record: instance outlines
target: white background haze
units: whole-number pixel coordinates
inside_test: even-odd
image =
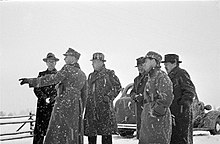
[[[57,69],[60,70],[64,64],[63,55],[67,50],[70,47],[81,53],[79,62],[83,71],[87,74],[93,71],[90,59],[91,59],[94,52],[103,52],[107,61],[106,67],[114,70],[121,82],[123,87],[132,82],[137,75],[136,62],[136,58],[143,56],[149,51],[155,51],[159,53],[163,56],[168,53],[174,53],[178,54],[183,62],[180,66],[188,71],[195,86],[200,100],[201,100],[216,107],[220,106],[219,84],[220,80],[220,8],[219,1],[172,1],[168,2],[162,1],[111,1],[104,2],[96,1],[68,1],[64,2],[60,1],[39,1],[0,1],[0,111],[11,112],[18,112],[25,109],[36,109],[36,98],[32,90],[26,86],[20,86],[18,80],[20,77],[38,77],[38,72],[46,70],[46,64],[41,60],[46,57],[48,52],[53,52],[60,60],[57,64]]]

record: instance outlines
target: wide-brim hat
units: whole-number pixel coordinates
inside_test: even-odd
[[[153,51],[149,51],[145,56],[145,59],[148,58],[154,59],[158,61],[160,63],[162,59],[162,56],[159,54]]]
[[[161,63],[174,62],[176,61],[178,63],[182,63],[182,61],[179,61],[179,56],[175,54],[168,54],[166,55],[165,56],[164,61],[161,62]]]
[[[134,67],[137,67],[142,64],[145,63],[145,58],[144,57],[140,57],[136,59],[137,63],[138,64]]]
[[[77,59],[79,59],[81,54],[73,49],[71,48],[69,48],[65,54],[62,55],[67,56],[73,56]]]
[[[52,53],[48,53],[46,57],[46,58],[43,59],[44,62],[47,62],[47,60],[52,60],[59,61],[59,59],[55,57],[56,56]]]
[[[106,62],[105,57],[104,59],[104,54],[99,52],[93,54],[93,59],[92,57],[91,61],[95,60],[99,60],[105,62]]]

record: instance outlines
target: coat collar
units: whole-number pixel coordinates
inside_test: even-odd
[[[55,67],[53,70],[48,70],[47,68],[46,72],[52,72],[52,73],[57,71]]]
[[[78,63],[74,63],[72,64],[66,64],[74,67],[75,67],[80,69],[80,65]]]
[[[156,68],[151,69],[148,74],[150,77],[154,77],[160,69],[161,68],[154,67]]]
[[[91,75],[90,80],[91,78],[90,82],[91,80],[91,83],[95,82],[96,80],[106,75],[106,68],[104,66],[98,71],[94,71]]]
[[[176,72],[180,69],[177,65],[176,67],[172,69],[170,73],[168,75],[170,78],[171,79],[178,73]]]

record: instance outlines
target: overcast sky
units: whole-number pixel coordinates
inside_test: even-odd
[[[81,53],[79,62],[83,71],[87,74],[93,71],[90,59],[91,59],[94,52],[103,52],[107,61],[106,67],[114,70],[121,82],[123,87],[132,82],[138,73],[135,67],[136,63],[136,58],[143,56],[149,51],[155,51],[159,53],[163,56],[169,53],[174,53],[178,54],[183,62],[180,66],[188,71],[195,86],[200,100],[217,107],[220,106],[220,96],[219,94],[220,86],[220,6],[219,1],[187,1],[183,2],[177,1],[166,2],[162,1],[152,2],[148,1],[112,2],[100,2],[96,1],[90,2],[69,1],[65,2],[56,1],[38,2],[35,1],[29,2],[24,1],[16,2],[5,1],[7,2],[0,2],[0,92],[1,101],[0,110],[8,112],[18,112],[26,108],[36,109],[36,98],[33,92],[27,85],[23,86],[19,85],[18,79],[22,77],[37,77],[39,72],[46,70],[46,63],[41,59],[45,58],[48,52],[53,52],[60,60],[57,64],[57,69],[60,70],[64,64],[63,55],[67,50],[70,47]],[[164,69],[163,63],[161,68]]]

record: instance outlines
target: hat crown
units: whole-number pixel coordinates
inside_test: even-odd
[[[136,59],[137,63],[137,66],[144,63],[145,62],[145,58],[144,57],[140,57]]]
[[[92,60],[97,60],[106,61],[104,57],[104,54],[99,52],[95,53],[94,52]]]
[[[52,53],[48,53],[46,58],[52,58],[53,57],[54,59],[55,55]]]
[[[65,54],[63,55],[66,56],[73,56],[78,59],[79,59],[81,54],[74,50],[75,49],[69,48]]]
[[[48,59],[52,60],[59,61],[58,57],[57,59],[54,54],[50,52],[50,53],[47,54],[46,58],[43,59],[44,62],[45,60],[45,63]]]
[[[175,62],[175,61],[179,63],[181,63],[181,61],[179,61],[179,56],[176,54],[169,54],[165,55],[165,60],[162,62]]]
[[[145,58],[150,58],[155,59],[159,62],[161,62],[162,58],[163,57],[159,54],[155,52],[151,51],[150,51],[146,54]]]

